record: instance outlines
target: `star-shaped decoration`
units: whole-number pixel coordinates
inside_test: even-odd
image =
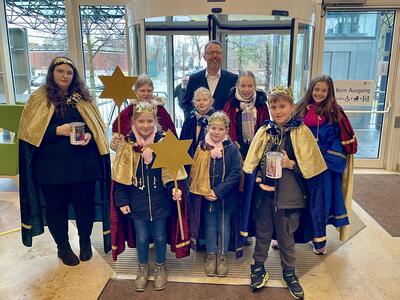
[[[193,160],[189,154],[188,155],[188,150],[193,140],[178,140],[174,134],[169,129],[165,135],[164,139],[158,143],[149,145],[150,148],[155,152],[156,156],[155,160],[153,164],[152,168],[166,168],[174,177],[174,183],[175,189],[178,189],[177,179],[178,171],[185,165],[189,165],[193,164]],[[181,239],[184,240],[184,234],[181,209],[179,201],[176,201],[177,207],[179,226]]]
[[[119,108],[125,100],[130,99],[138,99],[132,88],[136,81],[138,77],[125,76],[118,65],[111,76],[106,76],[102,75],[98,77],[102,82],[104,86],[104,89],[98,98],[111,98],[115,103]]]
[[[188,150],[193,140],[178,140],[174,134],[169,129],[165,135],[164,139],[158,143],[149,145],[149,147],[156,153],[156,158],[152,168],[166,168],[176,178],[179,170],[184,165],[189,165],[193,164],[193,160],[189,154],[188,155]]]

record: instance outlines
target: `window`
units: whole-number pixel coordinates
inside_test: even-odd
[[[15,94],[17,102],[24,102],[28,100],[29,95],[45,82],[45,78],[49,64],[54,57],[61,55],[68,56],[68,47],[66,30],[65,7],[65,1],[20,1],[6,0],[6,14],[7,18],[13,76]]]

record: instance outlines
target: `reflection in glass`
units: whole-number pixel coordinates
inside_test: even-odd
[[[167,57],[166,36],[150,35],[146,35],[146,44],[147,66],[147,74],[152,80],[154,84],[154,94],[166,99],[168,99],[168,89],[167,66]]]
[[[294,87],[293,86],[294,97],[297,101],[304,95],[309,83],[311,74],[311,65],[313,33],[313,28],[311,25],[301,24],[300,22],[299,26],[297,38],[295,74]]]
[[[323,72],[332,76],[333,80],[375,80],[375,99],[370,106],[342,105],[345,110],[358,111],[383,111],[385,106],[387,83],[389,68],[389,63],[392,44],[394,19],[395,12],[391,11],[372,11],[368,12],[328,12],[324,50]],[[350,113],[349,117],[356,132],[359,144],[359,150],[355,157],[374,159],[379,158],[384,114],[361,113]]]
[[[249,70],[255,74],[257,83],[257,87],[267,91],[274,86],[279,85],[287,86],[288,82],[288,75],[290,32],[283,34],[246,35],[231,34],[227,35],[227,66],[228,70],[236,73]]]
[[[68,47],[66,29],[65,8],[64,1],[51,1],[51,3],[40,1],[26,1],[19,3],[15,1],[6,1],[6,12],[11,55],[15,94],[17,102],[26,102],[30,94],[44,84],[48,66],[53,58],[60,55],[68,55]]]
[[[174,61],[174,95],[175,125],[178,129],[180,129],[184,120],[184,115],[180,105],[186,90],[186,84],[190,75],[199,71],[205,68],[206,64],[202,57],[205,45],[208,41],[208,36],[188,35],[173,35],[173,45],[174,53],[173,57]]]
[[[111,123],[117,116],[117,111],[112,99],[99,99],[98,97],[103,89],[102,83],[98,77],[100,75],[111,75],[118,64],[122,71],[126,76],[128,73],[128,67],[125,19],[124,16],[125,11],[124,6],[80,6],[80,11],[81,31],[84,54],[85,77],[87,85],[93,97],[96,101],[103,119],[107,126],[109,136],[111,133]]]

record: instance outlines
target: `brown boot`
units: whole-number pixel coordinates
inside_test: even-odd
[[[216,272],[216,253],[208,253],[205,265],[205,272],[207,276],[215,276]]]
[[[139,264],[138,267],[137,272],[136,279],[134,282],[135,291],[141,292],[145,290],[147,284],[148,278],[148,264]]]
[[[225,253],[219,253],[217,257],[217,276],[220,277],[226,277],[228,273],[227,258],[227,257]]]
[[[168,277],[166,268],[165,263],[161,264],[155,264],[154,275],[154,289],[157,291],[163,290],[166,286]]]

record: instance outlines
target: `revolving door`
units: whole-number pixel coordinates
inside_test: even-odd
[[[248,70],[252,71],[256,75],[257,86],[267,92],[271,88],[277,85],[290,86],[294,89],[295,100],[299,98],[305,90],[309,82],[311,74],[311,63],[314,26],[310,23],[301,22],[294,18],[277,16],[243,15],[232,15],[208,15],[156,17],[145,19],[138,23],[129,27],[130,39],[132,53],[138,53],[131,56],[132,73],[146,73],[153,79],[155,87],[155,93],[168,99],[166,107],[173,117],[178,131],[183,121],[183,113],[179,105],[179,88],[191,74],[205,68],[205,62],[202,58],[204,46],[210,39],[216,39],[222,43],[224,56],[222,67],[235,73]]]

